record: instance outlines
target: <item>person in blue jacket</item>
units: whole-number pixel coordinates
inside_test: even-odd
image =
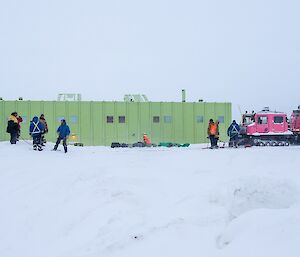
[[[227,131],[227,134],[230,138],[229,143],[229,147],[237,147],[238,136],[240,131],[240,127],[239,126],[234,119],[233,121],[229,127]]]
[[[65,119],[62,119],[61,121],[61,125],[59,126],[57,130],[58,136],[56,143],[53,150],[56,151],[58,147],[59,143],[60,145],[61,140],[63,140],[63,145],[65,153],[67,153],[67,139],[70,134],[70,130],[68,125],[66,123]]]
[[[33,139],[33,149],[36,150],[40,151],[44,150],[42,148],[41,141],[41,137],[44,132],[44,125],[40,122],[38,117],[36,116],[34,116],[34,117],[30,123],[29,132]]]

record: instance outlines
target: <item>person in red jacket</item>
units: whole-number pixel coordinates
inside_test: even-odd
[[[148,134],[144,133],[143,138],[144,143],[147,145],[151,145],[151,141],[147,135]]]
[[[23,122],[23,121],[22,117],[17,114],[18,127],[17,140],[18,142],[19,140],[20,135],[21,133],[21,127],[20,123]]]

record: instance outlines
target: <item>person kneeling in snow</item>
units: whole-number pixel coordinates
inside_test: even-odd
[[[61,140],[63,140],[63,145],[65,153],[67,153],[67,139],[70,134],[70,130],[68,125],[66,123],[65,119],[62,119],[61,121],[61,125],[58,127],[57,132],[59,134],[55,145],[53,150],[56,151],[58,147],[59,143],[60,145]]]
[[[143,140],[146,146],[147,145],[151,145],[151,141],[146,133],[144,133],[143,136]]]
[[[32,120],[30,124],[29,130],[29,134],[32,136],[33,140],[33,149],[36,150],[40,151],[44,150],[42,148],[41,141],[41,137],[44,132],[44,125],[40,122],[38,117],[36,115]]]

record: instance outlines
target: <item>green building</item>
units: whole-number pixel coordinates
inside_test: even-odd
[[[13,101],[0,100],[0,141],[9,140],[9,136],[6,132],[7,120],[10,114],[16,110],[23,119],[21,126],[21,137],[24,139],[30,139],[28,133],[30,121],[34,116],[38,116],[42,113],[44,114],[48,124],[49,132],[46,136],[47,140],[55,142],[57,136],[56,131],[61,119],[65,118],[71,130],[70,142],[81,142],[85,145],[109,145],[113,142],[135,143],[142,140],[143,133],[147,133],[150,137],[153,143],[165,142],[190,143],[202,143],[207,142],[207,126],[210,118],[217,119],[220,121],[220,136],[221,140],[227,140],[226,131],[231,121],[231,103],[195,102],[186,102],[183,95],[183,102],[148,102],[146,97],[137,101],[127,95],[123,101],[115,101],[111,102],[105,101],[25,101],[21,100]]]

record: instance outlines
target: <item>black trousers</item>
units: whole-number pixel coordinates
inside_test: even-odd
[[[58,137],[56,143],[54,147],[54,150],[57,150],[58,146],[59,145],[62,140],[63,142],[64,151],[67,152],[67,138],[66,137],[62,138],[63,137]]]
[[[237,146],[238,139],[238,135],[234,135],[230,137],[229,145],[230,147]]]
[[[33,146],[34,150],[38,149],[40,151],[42,150],[41,141],[41,134],[37,134],[33,136]]]
[[[16,144],[17,140],[17,138],[18,132],[14,132],[10,133],[10,143],[12,144]]]

